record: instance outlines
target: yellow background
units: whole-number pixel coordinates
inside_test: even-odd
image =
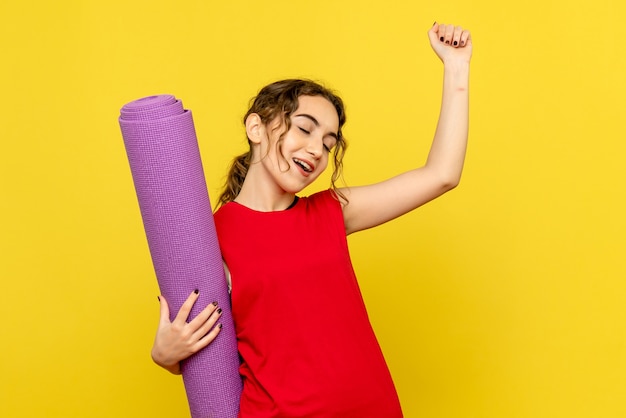
[[[424,163],[439,109],[442,66],[428,45],[426,32],[434,20],[457,23],[472,29],[475,47],[471,86],[471,139],[463,181],[457,190],[403,218],[350,238],[353,259],[374,326],[390,367],[407,417],[569,417],[626,417],[626,209],[625,186],[626,8],[621,0],[496,2],[334,1],[66,1],[3,1],[0,7],[0,85],[3,98],[0,110],[0,292],[1,342],[0,417],[169,417],[189,414],[182,381],[152,364],[149,354],[158,316],[158,292],[117,119],[120,106],[134,99],[158,93],[173,93],[193,110],[211,196],[217,196],[229,159],[246,147],[240,120],[257,89],[283,77],[307,77],[323,81],[340,93],[348,104],[346,180],[350,186],[377,181]]]

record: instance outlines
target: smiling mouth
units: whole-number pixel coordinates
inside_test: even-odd
[[[293,158],[294,163],[300,167],[306,172],[309,173],[313,171],[313,168],[306,162],[302,160],[295,158]]]

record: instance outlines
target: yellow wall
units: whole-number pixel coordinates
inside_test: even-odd
[[[346,179],[350,186],[379,180],[423,163],[435,125],[440,96],[441,65],[428,46],[426,31],[434,21],[458,22],[472,29],[475,43],[471,90],[471,142],[463,181],[459,189],[399,220],[350,238],[354,262],[373,322],[394,377],[407,417],[569,417],[626,417],[626,235],[625,158],[626,8],[621,0],[495,2],[335,1],[63,1],[2,2],[0,6],[0,107],[0,292],[1,342],[0,417],[170,417],[188,414],[182,382],[151,364],[149,353],[158,316],[157,289],[117,120],[119,107],[135,98],[158,93],[175,93],[194,114],[211,194],[217,196],[229,158],[245,147],[240,122],[249,98],[265,83],[284,77],[308,77],[324,81],[342,94],[348,105]]]

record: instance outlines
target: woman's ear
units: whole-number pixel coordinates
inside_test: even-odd
[[[259,115],[255,113],[251,113],[246,119],[245,124],[247,137],[251,142],[256,144],[260,143],[265,133],[265,127]]]

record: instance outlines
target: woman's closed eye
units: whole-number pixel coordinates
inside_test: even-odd
[[[329,145],[323,142],[323,147],[325,150],[326,151],[330,153],[334,145],[335,144]],[[302,132],[307,135],[311,135],[311,131],[310,130],[300,126],[298,126],[298,129]]]

